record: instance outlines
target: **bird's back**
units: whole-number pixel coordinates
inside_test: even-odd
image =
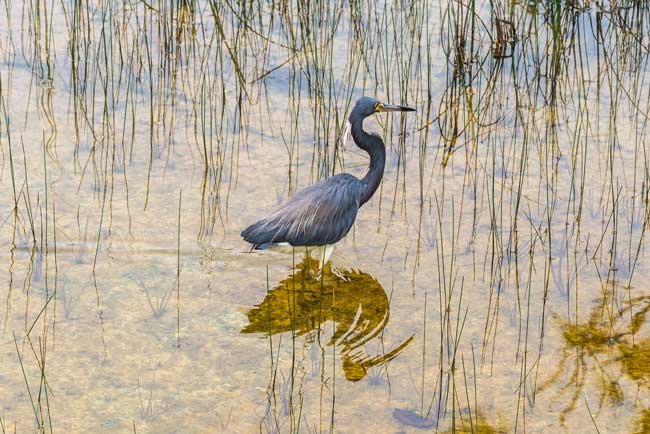
[[[294,246],[317,246],[336,243],[345,236],[353,225],[359,207],[361,195],[364,187],[361,181],[349,174],[339,174],[312,185],[298,191],[270,216],[255,223],[242,231],[241,236],[257,248],[265,248],[277,243],[288,243]]]

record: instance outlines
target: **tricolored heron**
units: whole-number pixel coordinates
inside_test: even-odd
[[[365,118],[376,113],[385,112],[408,112],[416,109],[398,105],[384,104],[371,97],[361,97],[356,103],[348,119],[351,125],[351,133],[356,144],[370,155],[370,164],[367,174],[361,179],[346,173],[337,174],[318,183],[301,189],[292,196],[271,215],[249,226],[241,232],[241,236],[256,249],[265,249],[276,246],[309,247],[322,247],[321,268],[326,264],[333,250],[334,244],[343,238],[350,230],[355,220],[359,208],[369,200],[378,187],[383,177],[386,153],[384,143],[378,135],[365,132],[362,125]]]

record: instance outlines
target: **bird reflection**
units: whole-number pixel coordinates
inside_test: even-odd
[[[311,270],[318,270],[319,261],[308,257],[297,266],[295,271],[269,292],[261,303],[247,312],[249,323],[241,333],[262,333],[266,336],[281,333],[294,331],[296,336],[304,335],[320,328],[321,324],[332,320],[335,324],[335,330],[327,345],[337,344],[342,358],[344,374],[347,380],[355,382],[363,379],[371,368],[385,364],[397,356],[413,340],[413,334],[390,351],[377,355],[368,355],[362,346],[381,335],[389,319],[390,307],[388,296],[379,282],[367,273],[351,270],[338,270],[335,275],[328,266],[324,269],[322,279],[315,279]]]

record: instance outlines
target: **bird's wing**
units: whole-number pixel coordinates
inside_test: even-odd
[[[354,223],[359,206],[363,184],[354,176],[347,174],[339,174],[313,185],[307,187],[299,191],[269,217],[259,221],[245,229],[241,234],[245,240],[257,246],[269,243],[287,242],[295,246],[308,246],[332,244],[338,241],[346,235]]]

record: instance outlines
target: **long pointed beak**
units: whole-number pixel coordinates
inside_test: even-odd
[[[380,109],[379,111],[382,112],[407,112],[416,111],[415,109],[410,107],[397,105],[388,104],[384,104]]]

